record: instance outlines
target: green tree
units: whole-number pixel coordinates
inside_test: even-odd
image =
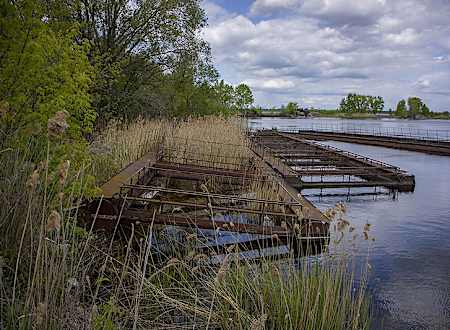
[[[431,115],[431,112],[428,106],[424,103],[422,105],[421,111],[422,115],[426,116],[427,117]]]
[[[225,83],[224,80],[219,81],[214,87],[217,97],[217,98],[224,109],[232,109],[236,107],[235,102],[235,91],[233,86]]]
[[[298,103],[294,102],[290,102],[284,107],[283,105],[282,110],[282,112],[287,115],[290,116],[296,116],[298,112],[299,108]]]
[[[339,110],[343,112],[358,113],[370,112],[375,113],[383,111],[384,107],[384,100],[381,96],[373,97],[375,96],[362,95],[351,93],[341,100],[341,101]]]
[[[68,113],[69,127],[68,133],[71,138],[81,139],[82,135],[91,131],[95,120],[95,113],[91,106],[91,98],[89,91],[93,70],[87,58],[88,49],[87,44],[80,40],[78,26],[74,24],[59,24],[53,20],[51,14],[44,5],[37,1],[26,0],[14,2],[1,2],[0,37],[0,99],[4,105],[5,111],[1,118],[2,132],[7,136],[16,134],[24,137],[32,135],[37,136],[45,132],[48,119],[58,111],[64,111]]]
[[[401,118],[405,118],[407,115],[406,101],[403,99],[399,101],[396,108],[395,115],[396,116]]]
[[[408,116],[412,119],[416,119],[421,112],[423,104],[421,99],[418,97],[410,97],[407,102],[408,104],[409,111],[408,112]]]
[[[234,92],[234,96],[236,108],[240,111],[245,111],[253,104],[254,100],[252,92],[249,86],[245,84],[242,83],[235,87]]]
[[[67,7],[68,16],[81,25],[81,38],[89,40],[92,47],[88,57],[97,69],[98,74],[93,85],[94,105],[101,119],[106,120],[112,117],[129,118],[147,112],[158,112],[176,98],[170,92],[167,96],[167,83],[173,87],[178,85],[184,87],[187,80],[183,78],[182,84],[172,84],[173,80],[179,78],[180,66],[191,65],[191,80],[193,85],[202,85],[204,81],[214,79],[215,73],[210,62],[209,46],[200,37],[199,33],[206,23],[206,17],[199,0],[167,0],[163,1],[145,0],[132,2],[119,0],[68,0]],[[170,103],[168,109],[176,106]],[[183,88],[179,93],[186,94]]]

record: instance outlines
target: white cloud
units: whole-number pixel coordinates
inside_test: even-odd
[[[397,45],[402,45],[402,46],[416,43],[420,38],[420,34],[415,31],[415,30],[411,28],[408,28],[403,30],[399,33],[395,34],[392,33],[385,36],[385,41],[389,43],[393,43]]]
[[[450,84],[450,74],[442,74],[450,71],[450,26],[447,21],[450,14],[450,3],[445,4],[440,0],[398,0],[394,1],[368,0],[353,1],[345,0],[304,0],[298,7],[298,1],[256,0],[250,8],[272,8],[273,12],[285,8],[292,9],[284,13],[278,11],[278,15],[257,17],[234,13],[224,10],[215,10],[216,16],[204,33],[206,39],[210,42],[215,62],[224,79],[236,84],[246,80],[255,90],[256,102],[264,106],[277,106],[292,100],[306,103],[310,106],[333,108],[338,104],[343,95],[352,92],[384,96],[388,108],[395,106],[399,99],[414,95],[421,97],[428,101],[434,110],[448,110],[450,103],[448,88]]]
[[[287,79],[279,78],[273,78],[275,79],[262,80],[264,81],[256,80],[252,80],[246,82],[253,88],[257,90],[273,91],[290,89],[294,87],[295,87],[295,83],[292,81]]]
[[[250,11],[251,15],[265,15],[269,14],[283,10],[293,9],[299,7],[302,1],[299,0],[255,0],[251,6]]]
[[[322,18],[332,23],[340,25],[366,25],[371,24],[377,20],[386,10],[386,0],[360,0],[356,1],[352,0],[305,0],[301,11],[308,15]]]

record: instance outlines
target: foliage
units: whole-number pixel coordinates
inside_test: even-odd
[[[249,107],[253,104],[254,100],[252,92],[250,88],[245,84],[242,83],[237,86],[236,86],[234,90],[235,98],[235,102],[237,109],[241,111],[245,111],[249,109]]]
[[[88,92],[93,71],[86,56],[88,49],[87,44],[83,42],[75,43],[74,40],[78,34],[78,26],[74,24],[64,26],[56,24],[49,18],[44,6],[35,1],[26,0],[15,2],[2,2],[1,9],[2,13],[0,41],[1,54],[0,59],[0,99],[2,103],[1,129],[4,136],[17,135],[25,136],[45,134],[47,120],[58,111],[66,111],[69,115],[69,136],[73,139],[80,139],[82,135],[88,133],[92,130],[95,119],[95,113],[91,106],[91,97]]]
[[[141,115],[153,116],[164,114],[179,114],[188,115],[204,106],[212,99],[212,95],[203,87],[212,83],[217,79],[217,73],[211,65],[209,46],[200,37],[199,31],[207,24],[205,14],[198,0],[178,1],[174,0],[160,1],[147,0],[135,2],[102,0],[71,1],[66,9],[71,19],[81,25],[81,38],[89,41],[92,46],[89,56],[98,73],[93,85],[94,105],[102,123],[114,118],[118,118],[130,120]]]
[[[340,104],[339,110],[343,112],[360,113],[368,112],[372,113],[376,113],[381,112],[384,108],[384,101],[382,97],[378,96],[374,97],[375,96],[352,94],[352,93],[347,95],[347,97],[343,98]]]
[[[293,116],[297,115],[299,108],[298,103],[294,102],[289,102],[286,106],[282,106],[282,111],[281,109],[282,114],[288,115],[289,116]]]
[[[415,119],[420,116],[425,117],[432,117],[433,115],[427,105],[423,102],[421,98],[417,97],[409,97],[406,103],[403,99],[399,101],[395,114],[397,117],[404,118],[408,118]]]
[[[397,105],[395,113],[396,116],[401,118],[405,118],[407,115],[407,111],[406,104],[405,100],[400,100]]]
[[[225,109],[230,111],[241,111],[245,112],[249,110],[252,105],[254,101],[253,94],[249,86],[243,83],[240,84],[235,87],[226,83],[222,80],[215,84],[214,89],[221,106]]]

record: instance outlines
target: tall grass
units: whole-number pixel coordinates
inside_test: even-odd
[[[176,328],[243,329],[364,329],[368,327],[368,308],[364,281],[354,290],[356,284],[345,257],[324,255],[313,263],[292,255],[280,263],[264,257],[257,262],[236,259],[237,248],[232,246],[224,256],[208,256],[195,248],[196,231],[179,231],[176,239],[166,231],[153,228],[133,228],[126,241],[79,226],[78,206],[87,187],[86,174],[83,169],[68,169],[63,161],[55,174],[48,169],[49,159],[34,165],[32,150],[19,151],[11,150],[1,153],[0,183],[2,203],[0,210],[0,229],[2,233],[0,263],[0,328],[13,329],[90,329],[149,328],[172,329]],[[109,128],[99,136],[91,150],[102,148],[108,151],[103,154],[97,152],[93,162],[93,173],[102,181],[145,153],[158,151],[162,143],[169,147],[181,139],[187,149],[176,149],[177,158],[187,150],[202,160],[203,155],[230,155],[251,158],[244,148],[248,143],[241,127],[237,126],[233,119],[209,118],[172,123],[167,121],[141,121],[125,127],[118,125]],[[169,248],[155,255],[155,239],[166,244]],[[223,143],[202,145],[198,140]],[[218,265],[210,262],[213,257],[221,260]],[[216,158],[205,158],[204,162],[211,162]]]

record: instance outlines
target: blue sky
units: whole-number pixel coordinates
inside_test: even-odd
[[[233,84],[244,82],[251,86],[256,97],[256,103],[265,107],[276,106],[292,101],[299,102],[302,106],[328,108],[335,108],[343,96],[351,92],[384,96],[387,108],[394,108],[398,100],[412,96],[418,96],[425,100],[434,111],[450,110],[450,0],[242,0],[204,0],[203,4],[209,19],[209,25],[204,32],[204,36],[211,46],[215,64],[226,81]]]

